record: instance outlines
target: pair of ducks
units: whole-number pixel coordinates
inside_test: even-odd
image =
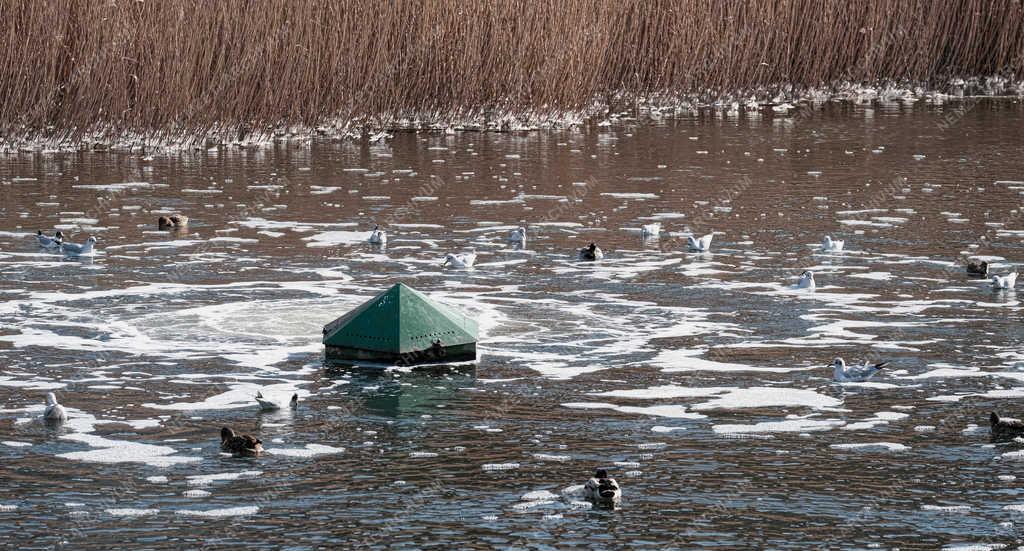
[[[236,456],[253,457],[259,456],[264,450],[261,440],[251,435],[245,434],[239,434],[229,427],[221,427],[221,450]],[[293,410],[297,409],[298,401],[297,393],[293,394],[287,405],[264,396],[260,390],[255,394],[255,399],[259,405],[261,411],[277,411],[286,407]]]
[[[966,271],[968,276],[980,278],[989,278],[993,288],[998,290],[1009,289],[1014,289],[1018,273],[1013,272],[1003,275],[993,275],[989,276],[989,264],[985,261],[977,262],[971,261],[966,265]]]
[[[706,252],[710,251],[713,234],[708,234],[698,238],[691,236],[688,237],[688,247],[691,252]],[[604,255],[600,248],[595,243],[591,242],[588,246],[579,250],[577,255],[579,260],[588,261],[594,261],[603,259]],[[642,234],[645,238],[649,236],[653,237],[660,234],[660,224],[643,225]]]
[[[44,234],[41,230],[37,230],[36,238],[40,246],[45,249],[50,250],[59,251],[70,256],[83,256],[91,254],[97,241],[95,237],[90,236],[85,243],[81,245],[64,241],[64,236],[62,232],[58,230],[52,237]]]

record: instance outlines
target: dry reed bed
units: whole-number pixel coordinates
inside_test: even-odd
[[[783,85],[817,87],[840,81],[904,80],[930,82],[959,76],[1024,74],[1024,11],[1019,0],[591,0],[473,2],[442,0],[410,2],[286,0],[262,1],[0,0],[0,132],[6,137],[78,136],[86,132],[199,135],[221,128],[266,129],[418,112],[443,117],[496,110],[572,110],[613,95],[717,94]]]

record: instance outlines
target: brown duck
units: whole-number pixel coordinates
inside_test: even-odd
[[[160,230],[179,229],[188,225],[189,217],[179,214],[175,214],[170,216],[160,216],[158,220],[158,226]]]
[[[1011,440],[1017,437],[1024,436],[1024,422],[1017,419],[1006,418],[1002,418],[993,411],[990,415],[991,433],[992,440],[1000,441]]]
[[[262,441],[250,435],[238,435],[231,429],[227,427],[223,427],[221,431],[221,449],[234,455],[239,456],[258,456],[263,450]]]

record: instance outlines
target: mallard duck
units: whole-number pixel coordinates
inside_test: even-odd
[[[833,240],[830,236],[826,235],[822,241],[822,250],[825,252],[839,252],[844,250],[845,240]]]
[[[693,236],[689,236],[687,239],[689,250],[696,252],[706,252],[710,251],[711,243],[713,239],[713,233],[704,236],[696,240]]]
[[[871,378],[884,368],[889,362],[882,362],[875,364],[871,364],[867,362],[860,366],[852,366],[847,368],[845,362],[842,358],[836,358],[832,364],[834,381],[839,382],[864,382]]]
[[[1017,272],[1013,272],[1003,276],[995,275],[991,276],[991,283],[993,288],[998,290],[1009,289],[1014,289],[1017,276]]]
[[[991,436],[993,440],[1011,440],[1018,437],[1024,436],[1024,423],[1020,420],[1012,418],[1002,418],[994,412],[990,412]]]
[[[447,254],[443,263],[442,266],[448,266],[454,268],[469,268],[473,266],[477,256],[475,252],[469,252],[471,253]]]
[[[258,456],[263,450],[262,441],[250,435],[238,435],[231,429],[227,427],[223,427],[221,431],[221,449],[234,455],[241,456]]]
[[[816,286],[814,278],[813,272],[808,270],[802,273],[799,281],[796,286],[799,289],[809,289],[813,290]]]
[[[588,480],[584,486],[584,496],[589,500],[602,504],[613,504],[618,502],[621,498],[621,489],[615,480],[609,477],[605,469],[597,469],[593,477]]]
[[[277,401],[268,399],[264,397],[261,391],[257,391],[255,398],[260,407],[261,411],[275,411],[283,409],[283,404]],[[287,407],[293,410],[297,409],[298,397],[297,393],[292,395]]]
[[[63,239],[63,235],[61,231],[57,230],[53,237],[46,236],[41,230],[37,230],[36,237],[41,247],[51,249],[59,248]]]
[[[160,216],[158,219],[158,227],[160,230],[177,229],[182,228],[188,225],[189,219],[187,216],[177,214],[167,216]]]
[[[966,266],[967,276],[984,278],[988,276],[988,264],[986,261],[976,262],[970,261]]]
[[[90,236],[83,245],[66,242],[60,242],[60,250],[67,255],[72,256],[85,256],[93,254],[93,248],[97,241],[97,237]]]
[[[594,261],[603,259],[603,253],[599,247],[597,247],[595,243],[591,242],[587,247],[583,248],[578,251],[578,259],[585,261]]]
[[[66,410],[62,405],[58,403],[54,393],[52,392],[46,394],[46,407],[43,414],[44,421],[48,423],[59,424],[65,422],[67,418]]]
[[[367,241],[372,244],[384,245],[387,241],[387,236],[385,231],[380,229],[379,225],[375,225]]]
[[[646,224],[641,226],[641,234],[642,238],[652,238],[660,236],[661,224],[659,223],[652,223],[650,224]]]

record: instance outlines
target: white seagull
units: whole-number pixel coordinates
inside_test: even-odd
[[[277,401],[268,399],[263,396],[261,391],[257,391],[255,398],[259,405],[261,411],[275,411],[283,409],[283,404]],[[298,397],[297,393],[294,393],[288,403],[288,407],[293,410],[297,409]]]
[[[372,244],[386,244],[387,240],[386,232],[380,229],[376,224],[367,241]]]
[[[866,361],[862,366],[852,366],[847,368],[843,358],[836,358],[832,364],[833,370],[833,377],[836,382],[861,382],[866,381],[871,378],[886,366],[889,362],[882,362],[875,364],[871,364]]]
[[[67,419],[67,415],[64,407],[58,403],[54,393],[52,392],[46,394],[46,402],[47,404],[43,414],[44,421],[48,423],[64,423]]]
[[[91,236],[86,240],[85,244],[81,245],[66,242],[62,242],[60,245],[61,251],[70,256],[86,256],[92,254],[94,246],[97,241],[96,237]]]
[[[521,245],[521,246],[525,247],[527,238],[526,231],[525,227],[520,226],[510,232],[507,239],[509,242]]]
[[[442,266],[449,266],[453,268],[471,268],[475,262],[477,256],[475,252],[469,252],[471,253],[447,254],[443,263]]]
[[[822,250],[825,252],[839,252],[844,250],[845,240],[833,240],[830,236],[826,235],[822,241]]]
[[[643,238],[651,238],[660,236],[661,227],[661,223],[652,223],[650,224],[646,224],[641,226],[641,234]]]
[[[711,243],[713,238],[713,234],[708,234],[696,240],[693,235],[688,237],[688,246],[691,251],[698,252],[706,252],[710,250]]]
[[[795,285],[799,289],[807,289],[814,290],[816,286],[814,278],[813,272],[808,270],[802,273],[799,282]]]
[[[38,230],[36,236],[40,246],[49,249],[59,248],[63,240],[63,236],[62,232],[58,230],[53,237],[46,236],[41,230]]]
[[[1018,273],[1016,272],[1012,272],[1004,276],[994,275],[991,278],[992,288],[1001,290],[1004,289],[1014,289],[1016,280]]]

